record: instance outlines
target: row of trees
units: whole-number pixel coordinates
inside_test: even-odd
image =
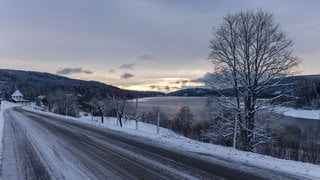
[[[316,164],[320,164],[320,135],[319,131],[320,127],[315,127],[311,125],[305,128],[302,128],[296,125],[284,125],[279,127],[273,133],[274,138],[270,142],[265,144],[258,149],[257,150],[258,153],[269,155],[280,158],[298,161],[308,162]]]
[[[282,115],[277,114],[270,111],[256,113],[256,124],[255,134],[260,134],[255,137],[253,152],[280,158],[285,159],[307,162],[318,164],[320,163],[320,135],[319,131],[320,127],[312,126],[314,125],[306,126],[288,125],[278,122]],[[155,108],[149,112],[145,112],[141,113],[141,121],[157,125],[158,115],[160,115],[160,126],[170,129],[182,135],[199,141],[217,144],[232,147],[233,145],[233,114],[222,108],[218,103],[217,97],[210,97],[203,111],[206,121],[198,121],[191,112],[189,107],[182,107],[178,113],[171,119],[159,108]],[[219,116],[211,112],[220,112]]]
[[[148,123],[157,125],[158,117],[160,118],[159,125],[162,127],[170,129],[180,134],[185,136],[196,140],[203,141],[205,136],[204,134],[209,127],[208,122],[206,121],[200,121],[192,114],[191,109],[188,106],[182,107],[179,111],[175,116],[170,118],[168,115],[159,108],[158,107],[148,112],[142,112],[140,115],[140,121]]]
[[[88,105],[96,111],[98,111],[98,112],[101,117],[101,121],[103,124],[104,120],[104,116],[112,116],[117,117],[119,123],[121,127],[124,126],[122,122],[124,118],[135,118],[135,113],[134,109],[131,104],[131,103],[128,102],[126,97],[124,93],[122,91],[118,96],[112,95],[106,95],[108,96],[104,98],[98,97],[92,97],[90,101],[86,104]]]
[[[56,113],[71,116],[78,117],[80,110],[83,111],[90,112],[94,115],[100,115],[102,124],[104,121],[104,116],[110,116],[117,117],[119,123],[122,128],[123,122],[122,124],[124,118],[131,118],[135,116],[134,112],[134,108],[132,107],[131,103],[127,102],[127,97],[124,91],[119,90],[118,94],[107,94],[103,95],[99,94],[93,95],[86,97],[79,95],[58,90],[49,94],[45,96],[40,96],[38,100],[38,104],[46,108],[50,111]]]
[[[297,97],[293,104],[295,107],[299,108],[306,107],[310,107],[314,109],[320,109],[320,78],[318,77],[314,78],[311,78],[302,80],[296,83],[293,87],[294,89],[294,93],[295,97]]]
[[[302,126],[286,124],[280,121],[282,115],[269,111],[261,112],[256,114],[256,125],[254,131],[255,137],[253,142],[254,146],[252,151],[258,153],[285,159],[307,162],[318,164],[320,163],[320,134],[319,132],[320,128],[311,124]],[[199,139],[206,142],[232,147],[233,145],[233,114],[224,109],[220,109],[218,104],[213,104],[210,99],[211,106],[216,106],[215,109],[222,114],[219,116],[208,113],[208,123],[202,129]],[[238,141],[240,141],[239,130],[238,133]],[[204,108],[208,109],[209,107]]]

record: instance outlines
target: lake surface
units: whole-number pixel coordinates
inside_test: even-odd
[[[204,107],[206,103],[207,97],[153,97],[151,98],[145,98],[139,99],[138,110],[138,114],[141,114],[143,112],[152,112],[156,108],[160,108],[171,120],[175,117],[182,107],[187,106],[190,108],[192,115],[193,113],[195,121],[202,121],[206,119],[202,115],[204,111]],[[298,118],[286,116],[278,116],[278,119],[275,119],[273,123],[275,126],[284,125],[296,125],[301,128],[306,129],[309,127],[320,127],[320,120],[315,120],[302,118]],[[131,100],[132,104],[135,104],[135,100]]]
[[[171,119],[175,117],[179,112],[182,107],[187,106],[189,107],[191,112],[194,116],[195,121],[196,120],[202,120],[201,115],[204,109],[204,107],[206,103],[207,98],[205,97],[154,97],[150,98],[145,98],[139,99],[138,108],[138,114],[140,114],[143,112],[152,112],[154,109],[159,108],[163,112]],[[135,104],[135,100],[131,100],[132,104]]]

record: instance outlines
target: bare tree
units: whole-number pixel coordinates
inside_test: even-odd
[[[209,59],[211,59],[214,66],[217,80],[220,87],[213,87],[218,90],[222,86],[232,88],[234,93],[234,98],[224,97],[220,103],[223,107],[236,112],[236,116],[234,119],[234,137],[237,133],[236,128],[240,128],[241,149],[249,151],[253,151],[253,144],[255,120],[255,113],[267,107],[270,101],[280,98],[286,94],[283,93],[279,94],[268,100],[258,100],[259,95],[267,88],[281,84],[282,77],[291,73],[294,67],[299,64],[299,60],[292,56],[291,48],[294,42],[281,30],[279,25],[275,23],[273,15],[259,10],[257,11],[251,11],[241,12],[234,14],[230,14],[223,18],[223,22],[219,28],[214,32],[214,38],[210,43],[210,51]]]
[[[159,124],[159,126],[162,127],[172,129],[173,120],[169,119],[166,113],[162,111],[160,107],[153,107],[151,111],[149,112],[142,112],[140,116],[141,117],[141,121],[144,122],[152,124],[158,125],[158,122]],[[159,117],[160,119],[157,118]],[[159,122],[158,121],[159,119]]]
[[[174,119],[173,128],[173,130],[181,133],[185,136],[190,136],[192,132],[192,125],[194,122],[193,116],[191,112],[189,107],[187,106],[185,106],[181,108],[179,112]]]
[[[104,117],[108,109],[109,105],[107,99],[100,97],[92,97],[92,98],[89,103],[86,104],[90,105],[93,108],[98,111],[101,116],[101,123],[104,123]],[[92,115],[93,117],[93,114]]]
[[[72,116],[77,117],[77,115],[78,115],[76,110],[78,107],[78,97],[73,94],[66,91],[58,90],[53,92],[47,96],[48,99],[49,111],[60,114],[63,114],[67,116],[71,115]]]
[[[238,128],[234,128],[234,124],[233,124],[236,113],[237,112],[231,109],[226,109],[222,106],[219,105],[219,99],[216,97],[208,97],[207,100],[203,113],[204,116],[208,121],[209,128],[203,131],[202,134],[205,138],[214,143],[223,145],[227,146],[231,146],[231,144],[233,144],[232,146],[235,147],[236,140],[233,138],[237,138],[238,133],[240,133]]]
[[[305,106],[310,107],[316,109],[320,109],[320,78],[316,76],[317,77],[309,78],[305,78],[295,83],[295,89],[294,93],[297,98],[294,104],[296,108],[297,107],[300,108]]]
[[[119,95],[116,96],[116,95],[109,96],[108,99],[109,110],[113,111],[113,112],[116,116],[119,122],[121,127],[123,126],[122,120],[124,119],[122,118],[127,118],[134,117],[134,110],[132,106],[131,107],[131,103],[127,102],[126,96],[124,92],[124,90],[120,90]]]

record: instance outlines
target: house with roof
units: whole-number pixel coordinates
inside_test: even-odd
[[[23,94],[18,90],[17,90],[11,95],[11,99],[15,102],[24,102],[25,101],[24,98]]]

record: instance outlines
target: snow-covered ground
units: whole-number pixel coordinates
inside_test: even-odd
[[[157,134],[156,126],[150,124],[139,122],[138,129],[137,131],[135,121],[129,120],[124,122],[124,127],[119,127],[116,118],[106,118],[104,124],[100,124],[100,118],[87,116],[88,117],[75,118],[67,117],[71,120],[80,121],[101,127],[121,131],[145,138],[150,142],[156,143],[168,148],[182,150],[186,152],[192,152],[200,156],[204,156],[208,160],[216,160],[217,157],[224,160],[257,167],[291,174],[301,176],[307,179],[320,179],[320,166],[313,164],[275,158],[269,156],[261,155],[249,152],[245,152],[222,146],[199,142],[179,135],[165,128],[161,128],[159,134]],[[40,111],[36,112],[47,114],[51,114],[51,113]],[[32,106],[26,108],[32,111]],[[53,115],[63,117],[65,116]]]
[[[276,112],[280,113],[286,116],[301,118],[307,119],[311,119],[320,120],[320,110],[310,110],[298,109],[287,107],[277,107],[276,109],[275,107]]]
[[[2,158],[3,152],[2,154],[3,150],[2,152],[3,148],[2,146],[3,144],[3,126],[4,122],[3,115],[3,111],[7,108],[15,106],[17,106],[17,104],[14,104],[7,101],[2,101],[0,107],[0,168],[1,166],[2,160],[3,156]]]

